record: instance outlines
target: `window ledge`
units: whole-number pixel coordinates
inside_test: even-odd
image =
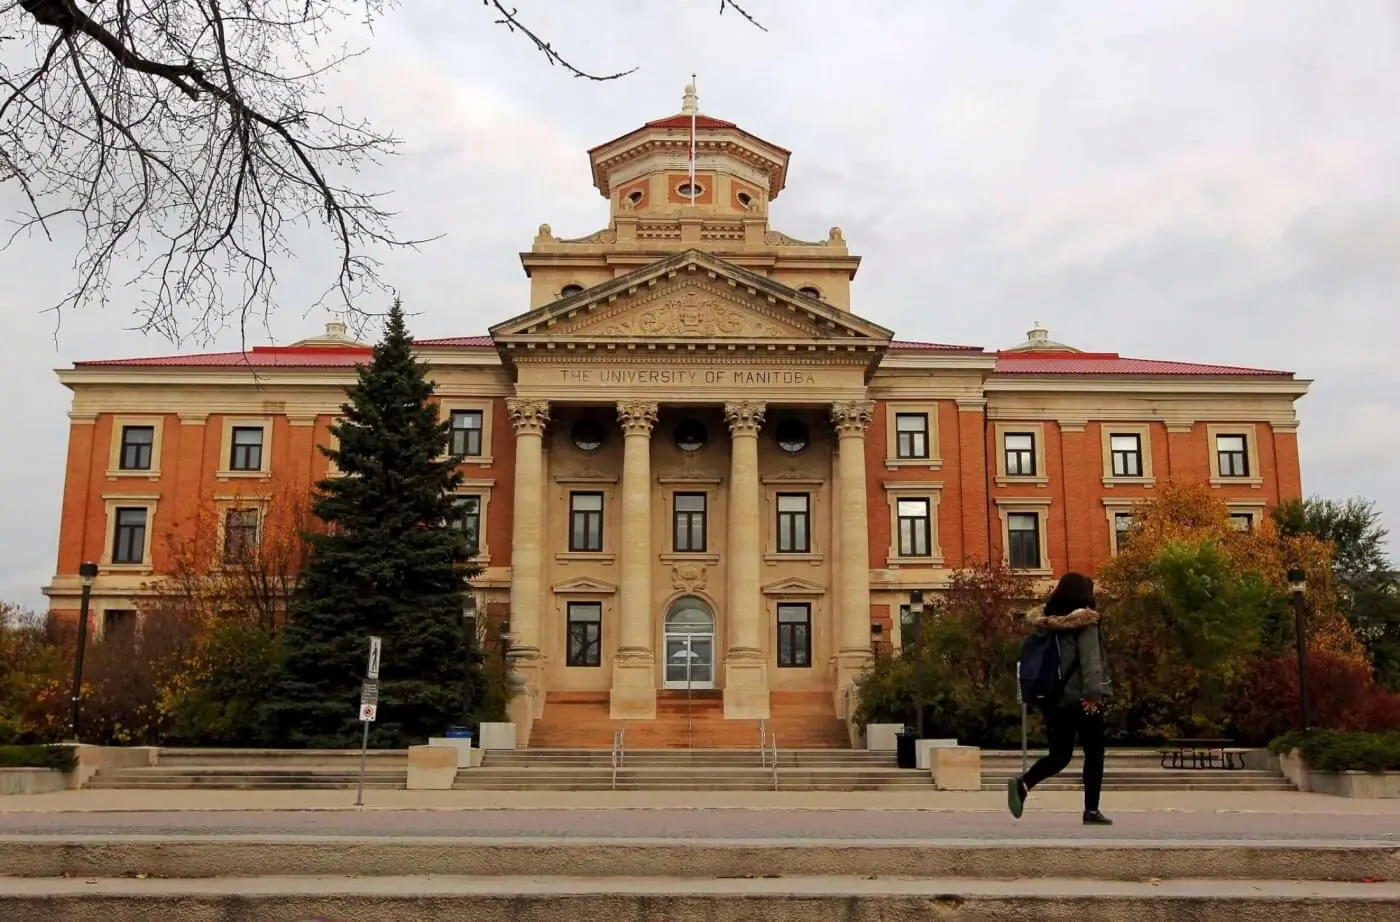
[[[717,564],[721,556],[717,553],[698,551],[696,552],[670,552],[661,554],[659,558],[662,563],[670,564],[681,563],[698,563]]]
[[[489,466],[493,464],[493,457],[489,456],[465,456],[458,459],[458,466]],[[437,460],[443,461],[448,460],[449,456],[443,456]]]
[[[1141,477],[1127,477],[1107,476],[1102,478],[1102,482],[1105,487],[1110,488],[1117,486],[1134,486],[1153,487],[1156,483],[1156,478],[1151,476]]]
[[[253,471],[231,470],[221,470],[216,472],[216,479],[220,481],[237,480],[271,480],[271,472],[264,470]]]
[[[147,575],[153,573],[153,565],[145,563],[133,564],[105,563],[100,566],[100,573],[119,574],[132,574]]]
[[[997,486],[1007,486],[1027,484],[1044,485],[1048,485],[1049,481],[1048,476],[1021,476],[999,475],[994,479]]]
[[[114,469],[110,469],[106,471],[106,476],[109,480],[126,479],[146,479],[153,482],[157,481],[161,478],[161,473],[158,469],[138,470]]]
[[[1211,487],[1218,488],[1224,486],[1249,486],[1257,489],[1263,486],[1263,477],[1225,477],[1215,476],[1210,478]]]
[[[1048,578],[1053,576],[1053,570],[1049,568],[1036,568],[1030,569],[1010,568],[1016,574],[1021,576],[1037,578]]]
[[[884,461],[886,469],[902,469],[909,468],[916,469],[941,470],[942,466],[941,459],[931,458],[888,458]]]
[[[555,561],[560,563],[581,562],[589,562],[601,564],[613,564],[617,558],[615,554],[600,552],[575,552],[561,552],[554,555]]]
[[[772,552],[764,554],[764,561],[769,564],[786,563],[806,563],[814,565],[820,564],[824,559],[824,555],[819,553],[792,553]]]
[[[938,554],[927,556],[887,556],[886,561],[886,567],[890,569],[913,568],[939,569],[944,566],[944,559],[941,550]]]

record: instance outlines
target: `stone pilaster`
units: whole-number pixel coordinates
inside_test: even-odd
[[[617,411],[624,438],[624,449],[621,496],[619,619],[619,646],[614,657],[614,670],[610,701],[610,714],[613,719],[655,719],[657,675],[655,670],[652,577],[653,567],[651,509],[650,436],[657,419],[657,403],[633,401],[618,403]]]
[[[765,719],[771,712],[763,638],[765,622],[760,583],[762,552],[761,498],[758,465],[758,434],[764,420],[765,404],[745,401],[725,404],[725,417],[731,432],[731,470],[728,488],[727,591],[727,626],[728,646],[725,659],[724,710],[726,719]]]
[[[831,418],[838,435],[837,477],[839,501],[837,525],[841,554],[836,561],[837,603],[838,693],[842,693],[868,664],[872,656],[870,633],[870,564],[865,456],[865,434],[872,419],[874,405],[871,400],[837,402],[832,405]]]
[[[523,681],[522,691],[511,702],[511,719],[527,731],[535,710],[535,700],[543,697],[544,689],[540,687],[543,673],[540,667],[540,628],[544,599],[543,435],[549,419],[548,402],[512,398],[507,401],[507,409],[516,437],[512,548],[511,555],[510,619],[512,668]]]

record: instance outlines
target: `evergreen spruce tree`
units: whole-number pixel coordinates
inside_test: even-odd
[[[419,743],[466,719],[479,693],[481,655],[464,615],[468,579],[476,574],[467,536],[454,524],[453,494],[462,479],[455,457],[449,457],[450,424],[440,420],[425,366],[415,361],[400,304],[396,301],[370,363],[361,367],[340,421],[331,428],[339,447],[322,450],[340,472],[318,483],[312,509],[326,531],[311,535],[311,549],[288,612],[285,659],[267,705],[271,733],[285,745],[313,747],[359,746],[361,729],[357,709],[371,635],[383,638],[378,719],[371,727],[372,746],[397,747]]]

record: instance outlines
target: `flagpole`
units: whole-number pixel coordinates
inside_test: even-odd
[[[695,204],[696,192],[695,180],[697,151],[697,135],[696,131],[697,125],[698,93],[696,93],[696,76],[693,72],[691,83],[690,141],[689,162],[689,185],[690,189],[689,204],[693,206]]]

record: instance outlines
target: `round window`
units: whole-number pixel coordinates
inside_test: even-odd
[[[820,299],[821,295],[819,290],[813,286],[803,286],[798,289],[799,293],[815,299]]]
[[[571,431],[571,437],[576,447],[581,450],[587,452],[595,451],[602,446],[604,439],[604,430],[600,422],[594,419],[582,419],[575,423]]]
[[[807,425],[798,419],[786,419],[779,424],[776,430],[776,440],[780,448],[790,453],[796,453],[802,451],[809,443],[809,431]]]
[[[708,435],[706,427],[700,420],[692,418],[684,420],[677,425],[674,433],[676,445],[682,450],[688,452],[694,452],[699,450],[705,445]]]
[[[677,188],[677,192],[684,198],[693,199],[699,197],[703,192],[703,186],[697,183],[694,184],[688,182],[680,184]]]
[[[634,205],[634,206],[640,204],[644,197],[644,194],[642,190],[634,190],[627,195],[627,201]]]
[[[560,297],[568,297],[584,292],[584,286],[577,284],[568,284],[563,287],[560,292]]]
[[[741,206],[746,208],[750,206],[752,202],[752,198],[747,192],[739,192],[736,196],[737,201]]]

